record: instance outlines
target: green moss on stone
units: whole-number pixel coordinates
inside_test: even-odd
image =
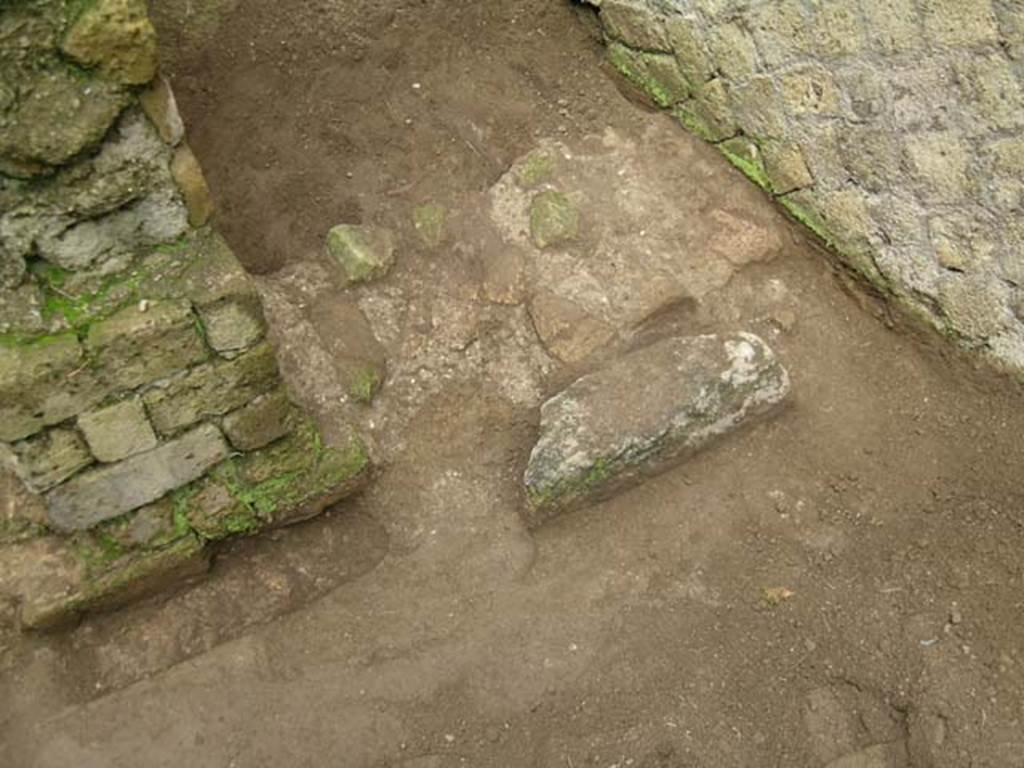
[[[381,377],[376,368],[368,366],[358,371],[355,375],[349,391],[351,396],[357,401],[368,404],[371,403],[382,382]]]
[[[742,172],[752,181],[766,191],[772,192],[771,183],[765,170],[761,153],[756,141],[743,137],[737,137],[716,145],[729,162]]]
[[[415,207],[413,216],[414,227],[425,245],[430,248],[437,248],[444,239],[446,223],[446,208],[434,202]]]
[[[555,160],[549,152],[542,150],[535,150],[529,154],[516,170],[516,178],[520,186],[527,189],[534,187],[552,177],[555,169]]]

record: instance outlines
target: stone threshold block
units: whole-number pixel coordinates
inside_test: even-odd
[[[584,376],[542,405],[539,439],[532,452],[523,478],[527,497],[526,520],[530,528],[584,502],[598,500],[641,481],[644,477],[663,471],[718,437],[775,408],[784,401],[790,389],[789,376],[765,342],[751,333],[668,338],[622,357],[602,370]]]

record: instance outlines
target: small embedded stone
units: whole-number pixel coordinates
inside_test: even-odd
[[[672,337],[620,358],[605,368],[580,378],[541,407],[540,436],[532,452],[523,478],[529,504],[525,514],[531,527],[580,503],[601,498],[666,469],[715,438],[729,432],[754,417],[768,412],[784,400],[789,390],[789,377],[769,347],[754,334],[738,333],[729,336]]]
[[[342,224],[334,227],[329,232],[327,238],[327,252],[333,261],[340,266],[347,280],[354,283],[367,281],[384,277],[395,261],[395,236],[390,230],[379,227]]]
[[[177,106],[175,97],[167,80],[163,75],[158,75],[146,90],[140,94],[140,103],[146,115],[154,125],[161,139],[170,146],[176,146],[184,139],[185,128]]]
[[[187,144],[181,144],[175,151],[171,164],[171,173],[181,193],[188,211],[188,223],[194,227],[200,227],[208,222],[214,211],[214,205],[212,196],[199,162]]]
[[[531,237],[537,248],[542,249],[576,239],[579,234],[579,212],[565,194],[552,190],[548,190],[535,195],[530,205],[529,216]]]
[[[350,397],[359,402],[370,403],[385,379],[387,371],[387,358],[385,350],[374,334],[373,330],[359,306],[346,298],[344,294],[337,292],[323,295],[308,310],[309,319],[330,356],[337,374],[342,381]]]
[[[158,61],[156,32],[149,19],[145,0],[97,0],[85,7],[72,24],[60,46],[64,53],[86,67],[95,67],[108,78],[127,85],[140,85],[149,82],[155,75]]]
[[[229,456],[229,448],[217,427],[206,424],[152,450],[109,465],[83,472],[52,491],[46,496],[48,521],[57,529],[63,531],[84,530],[101,521],[111,519],[153,502],[169,492],[199,478],[213,466]]]
[[[436,248],[443,242],[446,236],[446,222],[447,212],[443,206],[433,203],[429,203],[424,205],[418,206],[414,209],[414,227],[422,242],[429,248]]]
[[[616,336],[614,328],[588,313],[571,300],[547,291],[542,290],[532,297],[527,308],[535,330],[548,352],[566,364],[579,362],[594,352],[608,345]]]
[[[226,415],[223,420],[222,425],[225,434],[233,447],[241,451],[248,451],[261,448],[286,435],[291,431],[291,419],[294,409],[284,389],[280,389],[259,397],[241,408]]]
[[[55,428],[5,448],[0,443],[0,458],[7,454],[5,461],[32,492],[41,493],[57,485],[92,463],[93,459],[81,437],[72,429]]]
[[[259,301],[255,296],[248,299],[224,300],[198,309],[207,341],[216,352],[236,352],[249,348],[264,337],[265,329],[265,322]]]
[[[156,447],[158,441],[146,414],[142,401],[135,397],[98,410],[82,414],[78,418],[78,424],[94,456],[102,462],[114,462]]]

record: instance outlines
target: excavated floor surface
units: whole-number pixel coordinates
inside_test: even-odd
[[[170,0],[156,8],[167,71],[219,205],[219,225],[258,280],[294,392],[329,431],[354,420],[368,436],[380,469],[370,490],[312,522],[222,548],[209,579],[183,593],[101,616],[59,635],[0,636],[0,740],[4,766],[405,766],[820,766],[876,744],[892,744],[888,766],[1014,766],[1024,754],[1024,516],[1018,470],[1024,460],[1024,402],[1017,388],[891,328],[877,303],[845,292],[825,257],[715,153],[624,92],[601,66],[601,48],[587,11],[557,0],[207,3]],[[668,333],[755,331],[771,343],[793,377],[793,403],[775,419],[731,436],[680,467],[628,492],[528,533],[520,520],[521,480],[543,398],[601,361]],[[338,291],[319,256],[327,228],[340,222],[388,225],[399,233],[398,262],[388,277],[343,295],[360,306],[388,354],[388,381],[371,407],[349,403],[306,308]],[[517,234],[507,172],[537,147],[555,142],[573,159],[558,183],[571,189],[581,211],[581,240],[548,259]],[[447,239],[437,248],[423,246],[411,224],[415,206],[438,203],[450,211]],[[580,319],[564,300],[600,319],[602,333],[573,336]]]

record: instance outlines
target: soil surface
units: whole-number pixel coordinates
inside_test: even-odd
[[[207,580],[183,593],[86,620],[64,634],[0,636],[0,765],[26,767],[501,766],[824,766],[849,755],[843,766],[1020,766],[1024,764],[1024,498],[1024,399],[1017,388],[890,327],[879,304],[847,290],[825,256],[714,152],[638,101],[602,67],[602,48],[589,10],[557,0],[372,0],[321,2],[167,0],[156,7],[165,66],[219,206],[218,224],[259,282],[290,386],[329,432],[353,424],[367,435],[380,471],[369,490],[312,522],[223,547]],[[770,342],[793,377],[792,404],[776,418],[731,436],[642,486],[528,532],[522,522],[522,473],[536,436],[539,403],[587,368],[668,333],[751,330]],[[578,327],[563,301],[553,318],[538,304],[550,264],[516,240],[500,204],[510,169],[533,149],[553,142],[579,161],[570,178],[578,198],[604,201],[581,217],[582,239],[559,255],[591,274],[587,259],[653,233],[655,256],[677,240],[700,290],[672,288],[657,301],[612,305],[601,344],[545,329]],[[387,354],[388,379],[371,407],[355,403],[338,389],[333,360],[307,308],[340,291],[321,255],[326,231],[341,222],[389,226],[399,233],[398,261],[386,279],[340,293],[361,308]],[[412,225],[414,208],[429,202],[451,211],[447,234],[440,246],[425,244]],[[625,271],[595,283],[601,291],[622,290]],[[651,297],[642,269],[627,286]],[[678,206],[638,207],[640,200],[678,200]],[[629,181],[608,174],[620,161]]]

